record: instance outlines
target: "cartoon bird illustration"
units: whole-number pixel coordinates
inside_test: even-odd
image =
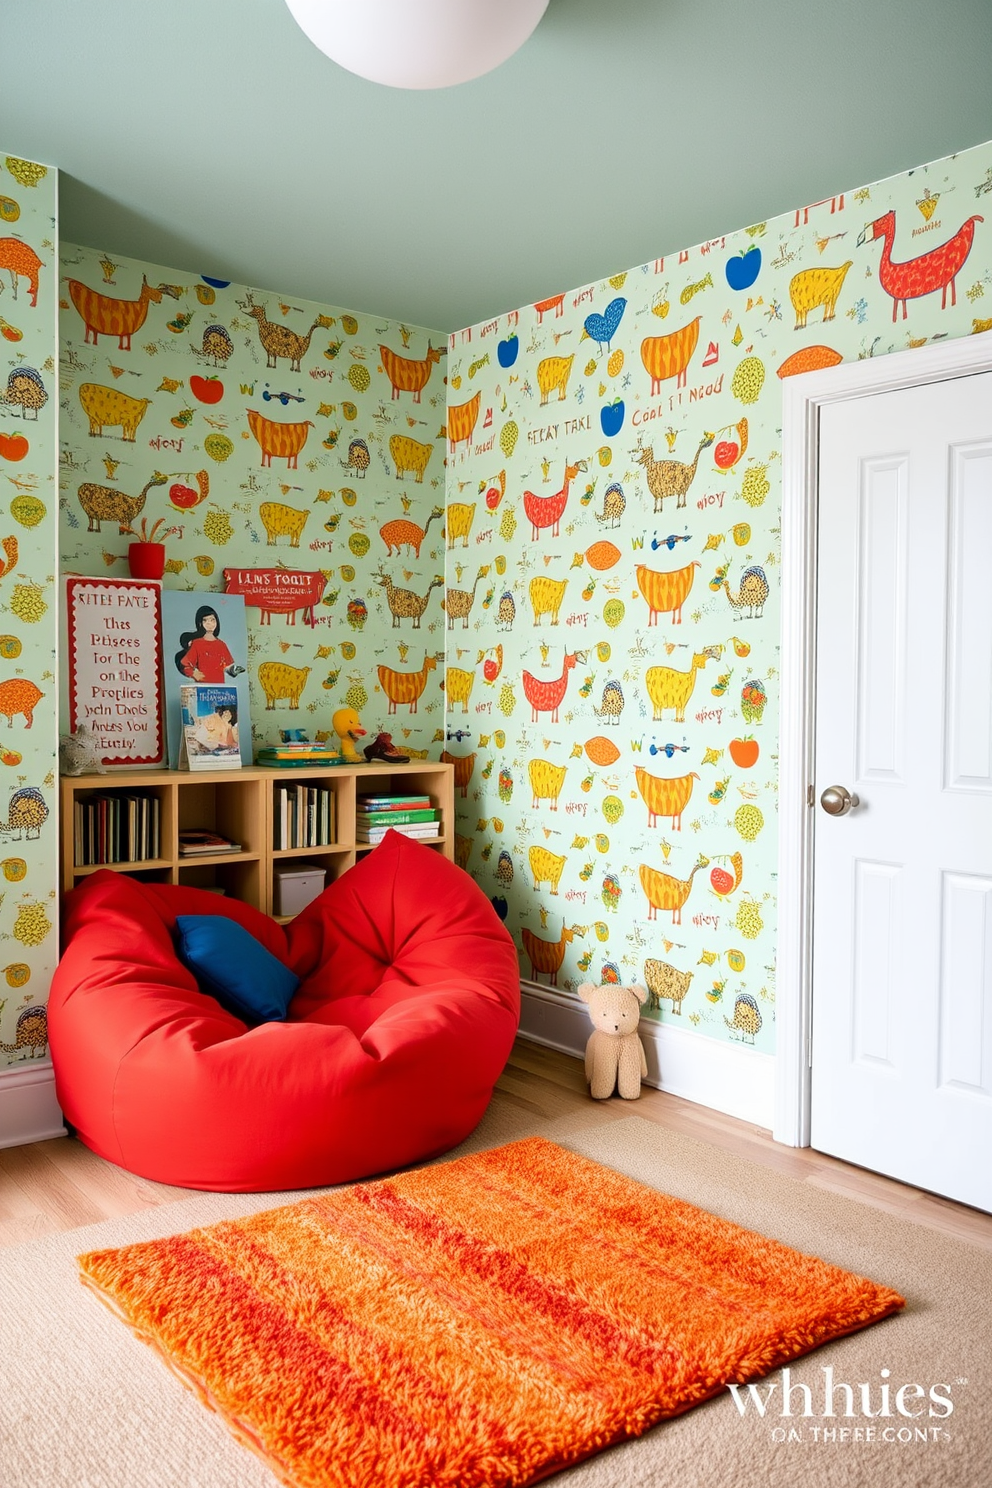
[[[511,629],[515,618],[516,609],[514,600],[511,591],[505,590],[500,598],[497,611],[497,624],[499,628],[507,630]]]
[[[976,224],[985,220],[976,214],[965,221],[954,236],[943,244],[909,260],[893,262],[891,255],[895,234],[895,212],[891,210],[866,226],[858,239],[858,247],[881,236],[883,245],[879,268],[879,281],[882,287],[893,299],[893,323],[901,303],[903,320],[907,318],[907,300],[933,293],[939,288],[942,292],[941,309],[946,308],[948,287],[951,293],[951,306],[956,304],[955,278],[963,266],[971,250]]]
[[[502,849],[499,854],[495,871],[495,875],[498,881],[502,886],[507,887],[512,883],[514,875],[513,861],[508,851]]]
[[[203,332],[201,346],[202,354],[210,359],[215,367],[224,366],[232,354],[234,349],[230,335],[224,326],[219,324],[213,324],[206,327]]]
[[[604,345],[609,350],[610,344],[620,325],[627,303],[626,298],[618,297],[609,303],[602,314],[594,312],[585,317],[583,339],[588,338],[597,342],[598,349],[601,353]]]
[[[9,406],[20,408],[22,418],[27,419],[30,411],[31,420],[36,422],[39,409],[44,407],[48,400],[48,393],[38,371],[30,366],[18,365],[9,372],[5,393],[0,397],[0,401]]]
[[[491,652],[481,653],[485,658],[483,666],[484,682],[489,685],[493,685],[502,671],[503,659],[503,649],[502,644],[498,644]]]

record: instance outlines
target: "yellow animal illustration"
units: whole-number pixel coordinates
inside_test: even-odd
[[[416,713],[419,699],[425,689],[428,673],[436,669],[437,659],[434,655],[425,655],[424,663],[417,672],[400,672],[381,664],[377,670],[380,684],[389,701],[388,714],[396,713],[398,703],[408,704],[410,713]]]
[[[414,474],[416,483],[422,483],[424,474],[434,448],[434,444],[423,444],[407,436],[395,434],[389,439],[389,448],[395,464],[397,478],[402,479],[407,472]]]
[[[283,662],[267,661],[260,664],[258,668],[258,680],[266,697],[266,710],[272,710],[285,698],[290,709],[298,709],[301,697],[311,671],[311,667],[297,668]]]
[[[300,510],[280,503],[266,502],[259,505],[259,515],[267,534],[267,545],[276,545],[278,538],[287,534],[291,537],[290,547],[298,547],[304,527],[310,514],[309,510]]]
[[[660,1011],[662,999],[671,1000],[673,1013],[681,1016],[681,1007],[695,973],[681,971],[672,965],[649,957],[644,964],[644,978],[649,994],[648,1008]]]
[[[468,836],[455,832],[454,837],[454,860],[457,867],[467,870],[475,840],[474,836]]]
[[[847,273],[853,262],[848,261],[838,267],[816,267],[800,271],[790,280],[789,291],[791,301],[796,313],[796,329],[805,329],[809,312],[822,305],[824,322],[834,319],[837,301]]]
[[[541,575],[530,580],[529,593],[535,625],[539,624],[542,616],[546,613],[551,616],[551,625],[558,625],[560,608],[567,587],[568,579],[557,580]]]
[[[102,436],[105,427],[121,427],[123,441],[134,442],[137,427],[145,415],[151,400],[134,398],[113,388],[98,384],[84,383],[79,387],[79,400],[89,421],[89,434],[94,437]]]
[[[546,404],[552,392],[557,389],[560,402],[565,399],[575,353],[567,357],[559,356],[547,357],[538,363],[536,374],[541,397],[540,401],[542,405]]]
[[[445,689],[449,708],[453,709],[456,703],[461,703],[463,712],[468,713],[468,706],[475,679],[475,672],[455,667],[447,667],[446,674]]]
[[[639,875],[642,887],[649,903],[648,920],[655,920],[659,909],[671,912],[673,924],[681,924],[681,911],[690,894],[695,873],[708,865],[709,859],[701,853],[686,880],[680,880],[671,875],[659,871],[643,863],[639,865]]]
[[[556,766],[544,759],[529,760],[528,771],[533,797],[532,805],[536,809],[541,799],[550,801],[550,810],[557,811],[559,798],[566,774],[566,766]]]
[[[672,830],[681,830],[681,815],[692,794],[693,783],[700,778],[694,771],[681,777],[667,778],[653,776],[641,767],[637,767],[634,774],[637,787],[648,809],[648,827],[656,827],[658,816],[671,818]]]
[[[550,891],[552,895],[558,895],[558,886],[567,857],[554,854],[544,846],[535,845],[529,848],[528,858],[534,882],[533,888],[538,891],[542,882],[548,882],[551,886]]]
[[[455,546],[456,540],[461,538],[463,547],[468,547],[468,541],[474,520],[477,503],[452,503],[447,506],[446,525],[446,544],[449,549]]]
[[[693,655],[690,668],[686,671],[665,666],[650,667],[645,674],[645,684],[653,706],[652,720],[661,721],[665,709],[674,709],[675,722],[684,722],[686,707],[694,689],[697,671],[705,666],[707,659],[718,659],[720,652],[717,647],[709,647]]]

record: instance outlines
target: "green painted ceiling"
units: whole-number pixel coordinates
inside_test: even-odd
[[[981,0],[554,0],[530,42],[496,73],[456,88],[426,93],[396,91],[361,81],[323,57],[297,28],[282,0],[0,0],[0,148],[60,167],[62,235],[87,245],[444,329],[452,329],[992,138],[992,3]]]

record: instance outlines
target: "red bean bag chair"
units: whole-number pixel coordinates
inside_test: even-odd
[[[145,1178],[198,1190],[261,1191],[336,1184],[399,1167],[452,1148],[477,1126],[508,1056],[519,1020],[519,975],[516,949],[485,896],[466,873],[423,845],[394,832],[284,927],[247,905],[191,888],[146,883],[108,870],[96,873],[64,898],[64,948],[48,1002],[48,1026],[59,1104],[80,1138],[99,1155]],[[204,992],[177,956],[173,939],[176,915],[228,915],[302,978],[285,1021],[249,1026]]]

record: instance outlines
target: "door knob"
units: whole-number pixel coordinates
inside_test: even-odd
[[[848,813],[859,804],[859,798],[842,785],[833,785],[823,791],[820,798],[820,803],[824,811],[833,816],[842,816]]]

